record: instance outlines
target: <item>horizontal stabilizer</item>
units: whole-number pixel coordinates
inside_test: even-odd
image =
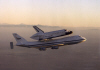
[[[13,48],[13,42],[10,42],[10,46],[12,50]]]

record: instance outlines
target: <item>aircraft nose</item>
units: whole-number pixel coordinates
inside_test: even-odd
[[[84,37],[80,37],[84,40],[86,40],[86,38]]]

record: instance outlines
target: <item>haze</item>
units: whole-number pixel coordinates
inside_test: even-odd
[[[43,25],[58,26],[75,27],[98,27],[100,26],[99,22],[100,24],[100,12],[99,14],[100,10],[100,0],[0,0],[0,23],[16,24],[25,23],[23,24],[35,25],[39,24]]]

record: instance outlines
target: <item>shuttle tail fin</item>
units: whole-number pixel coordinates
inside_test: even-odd
[[[27,43],[27,42],[24,38],[20,36],[16,33],[13,33],[13,35],[17,42],[17,45],[21,45]]]
[[[37,31],[35,32],[40,32],[44,33],[44,31],[43,31],[39,28],[37,26],[33,26],[33,28]]]

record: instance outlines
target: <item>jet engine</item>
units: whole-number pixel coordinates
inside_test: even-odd
[[[52,49],[59,49],[59,47],[57,46],[52,46],[51,50]]]
[[[40,51],[45,51],[47,49],[44,47],[39,48]]]

